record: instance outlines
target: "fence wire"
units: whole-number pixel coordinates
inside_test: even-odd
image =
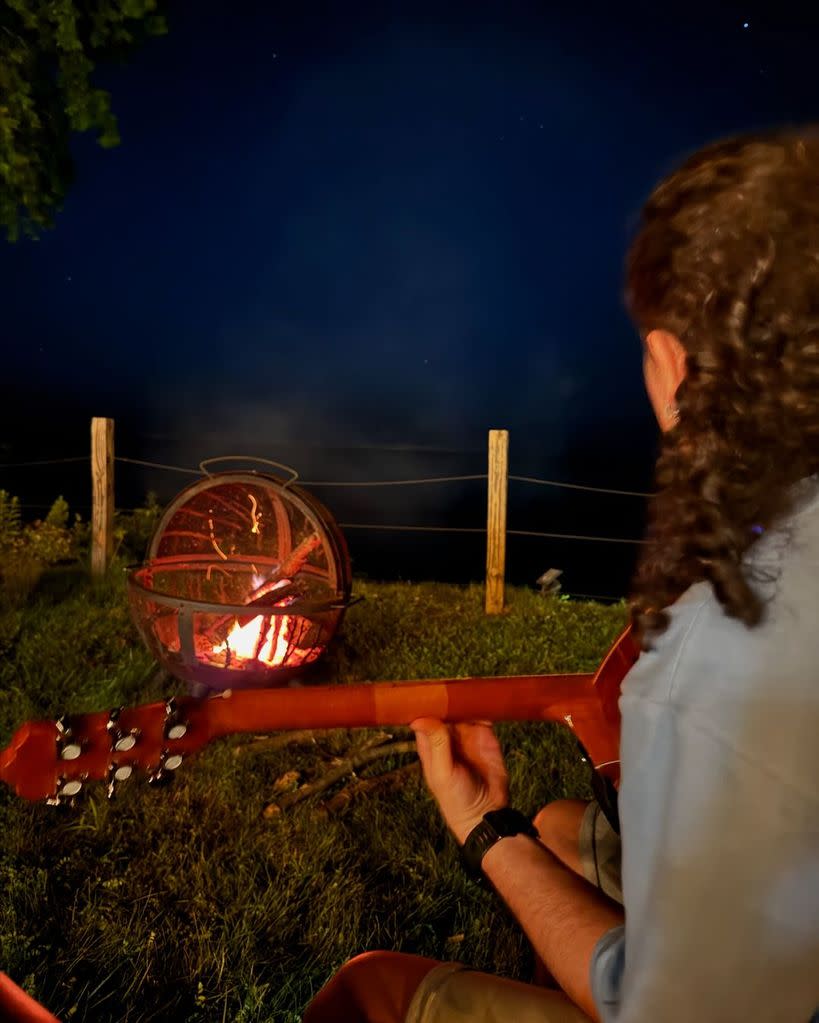
[[[650,498],[655,496],[651,493],[639,492],[561,482],[524,476],[509,475],[508,480],[513,481],[524,482],[532,484],[549,486],[557,488],[562,488],[621,496],[628,496],[644,498]]]
[[[0,463],[0,469],[11,469],[50,465],[84,462],[90,461],[90,454],[86,455],[56,459],[39,460],[9,463]]]
[[[488,480],[488,473],[391,480],[339,481],[318,480],[314,481],[297,479],[293,481],[305,487],[345,488],[371,488],[481,481]],[[461,527],[374,523],[339,523],[341,528],[365,530],[463,534],[486,534],[486,527]],[[520,475],[509,475],[507,480],[534,485],[619,496],[650,498],[655,495],[650,493],[593,486]],[[608,537],[526,530],[506,529],[507,535],[563,540],[639,545],[646,544],[646,540],[618,537]],[[201,477],[207,475],[201,468],[191,468],[117,455],[113,461],[126,464]],[[72,457],[0,464],[0,470],[85,462],[90,461],[90,454]],[[21,505],[32,509],[47,507],[47,505]],[[245,456],[236,456],[237,461]],[[125,511],[134,509],[119,509]]]

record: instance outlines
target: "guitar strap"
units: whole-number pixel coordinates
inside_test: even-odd
[[[592,768],[591,785],[594,796],[608,822],[617,835],[620,836],[620,826],[617,791],[611,779],[600,774],[597,770]]]

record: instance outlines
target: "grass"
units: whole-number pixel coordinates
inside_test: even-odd
[[[334,730],[309,746],[233,753],[238,737],[212,744],[184,766],[171,788],[159,790],[131,781],[112,804],[97,787],[74,810],[24,803],[3,787],[0,797],[0,966],[63,1020],[105,1021],[298,1021],[306,1002],[348,957],[366,949],[388,948],[465,962],[512,977],[526,977],[531,966],[528,944],[496,899],[465,881],[453,846],[420,779],[411,775],[397,791],[365,794],[337,815],[321,816],[310,799],[269,820],[261,815],[278,778],[293,769],[305,781],[368,736],[366,730]],[[561,601],[510,587],[507,613],[487,619],[481,586],[358,582],[354,591],[367,599],[351,608],[324,665],[323,679],[341,684],[354,680],[593,670],[626,619],[625,607]],[[78,568],[46,572],[33,586],[0,598],[0,747],[24,719],[142,702],[180,690],[181,685],[161,682],[129,619],[121,570],[93,586]],[[531,813],[551,798],[589,795],[587,772],[570,733],[551,724],[499,725],[510,768],[513,804]],[[411,754],[374,766],[376,772],[412,761]]]

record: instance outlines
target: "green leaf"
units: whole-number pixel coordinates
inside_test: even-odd
[[[94,86],[93,77],[98,61],[126,58],[148,38],[167,33],[165,17],[157,0],[48,0],[7,0],[0,4],[0,224],[10,242],[25,237],[36,239],[41,231],[53,226],[55,214],[60,210],[75,174],[69,142],[72,131],[95,131],[101,148],[107,149],[119,144],[120,136],[109,93]]]

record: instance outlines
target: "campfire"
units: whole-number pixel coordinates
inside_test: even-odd
[[[153,538],[147,562],[129,575],[129,600],[134,621],[150,650],[169,673],[188,682],[194,692],[282,684],[297,671],[320,657],[338,627],[350,598],[351,578],[349,557],[343,536],[328,511],[306,491],[256,472],[215,474],[183,491],[165,512]]]

